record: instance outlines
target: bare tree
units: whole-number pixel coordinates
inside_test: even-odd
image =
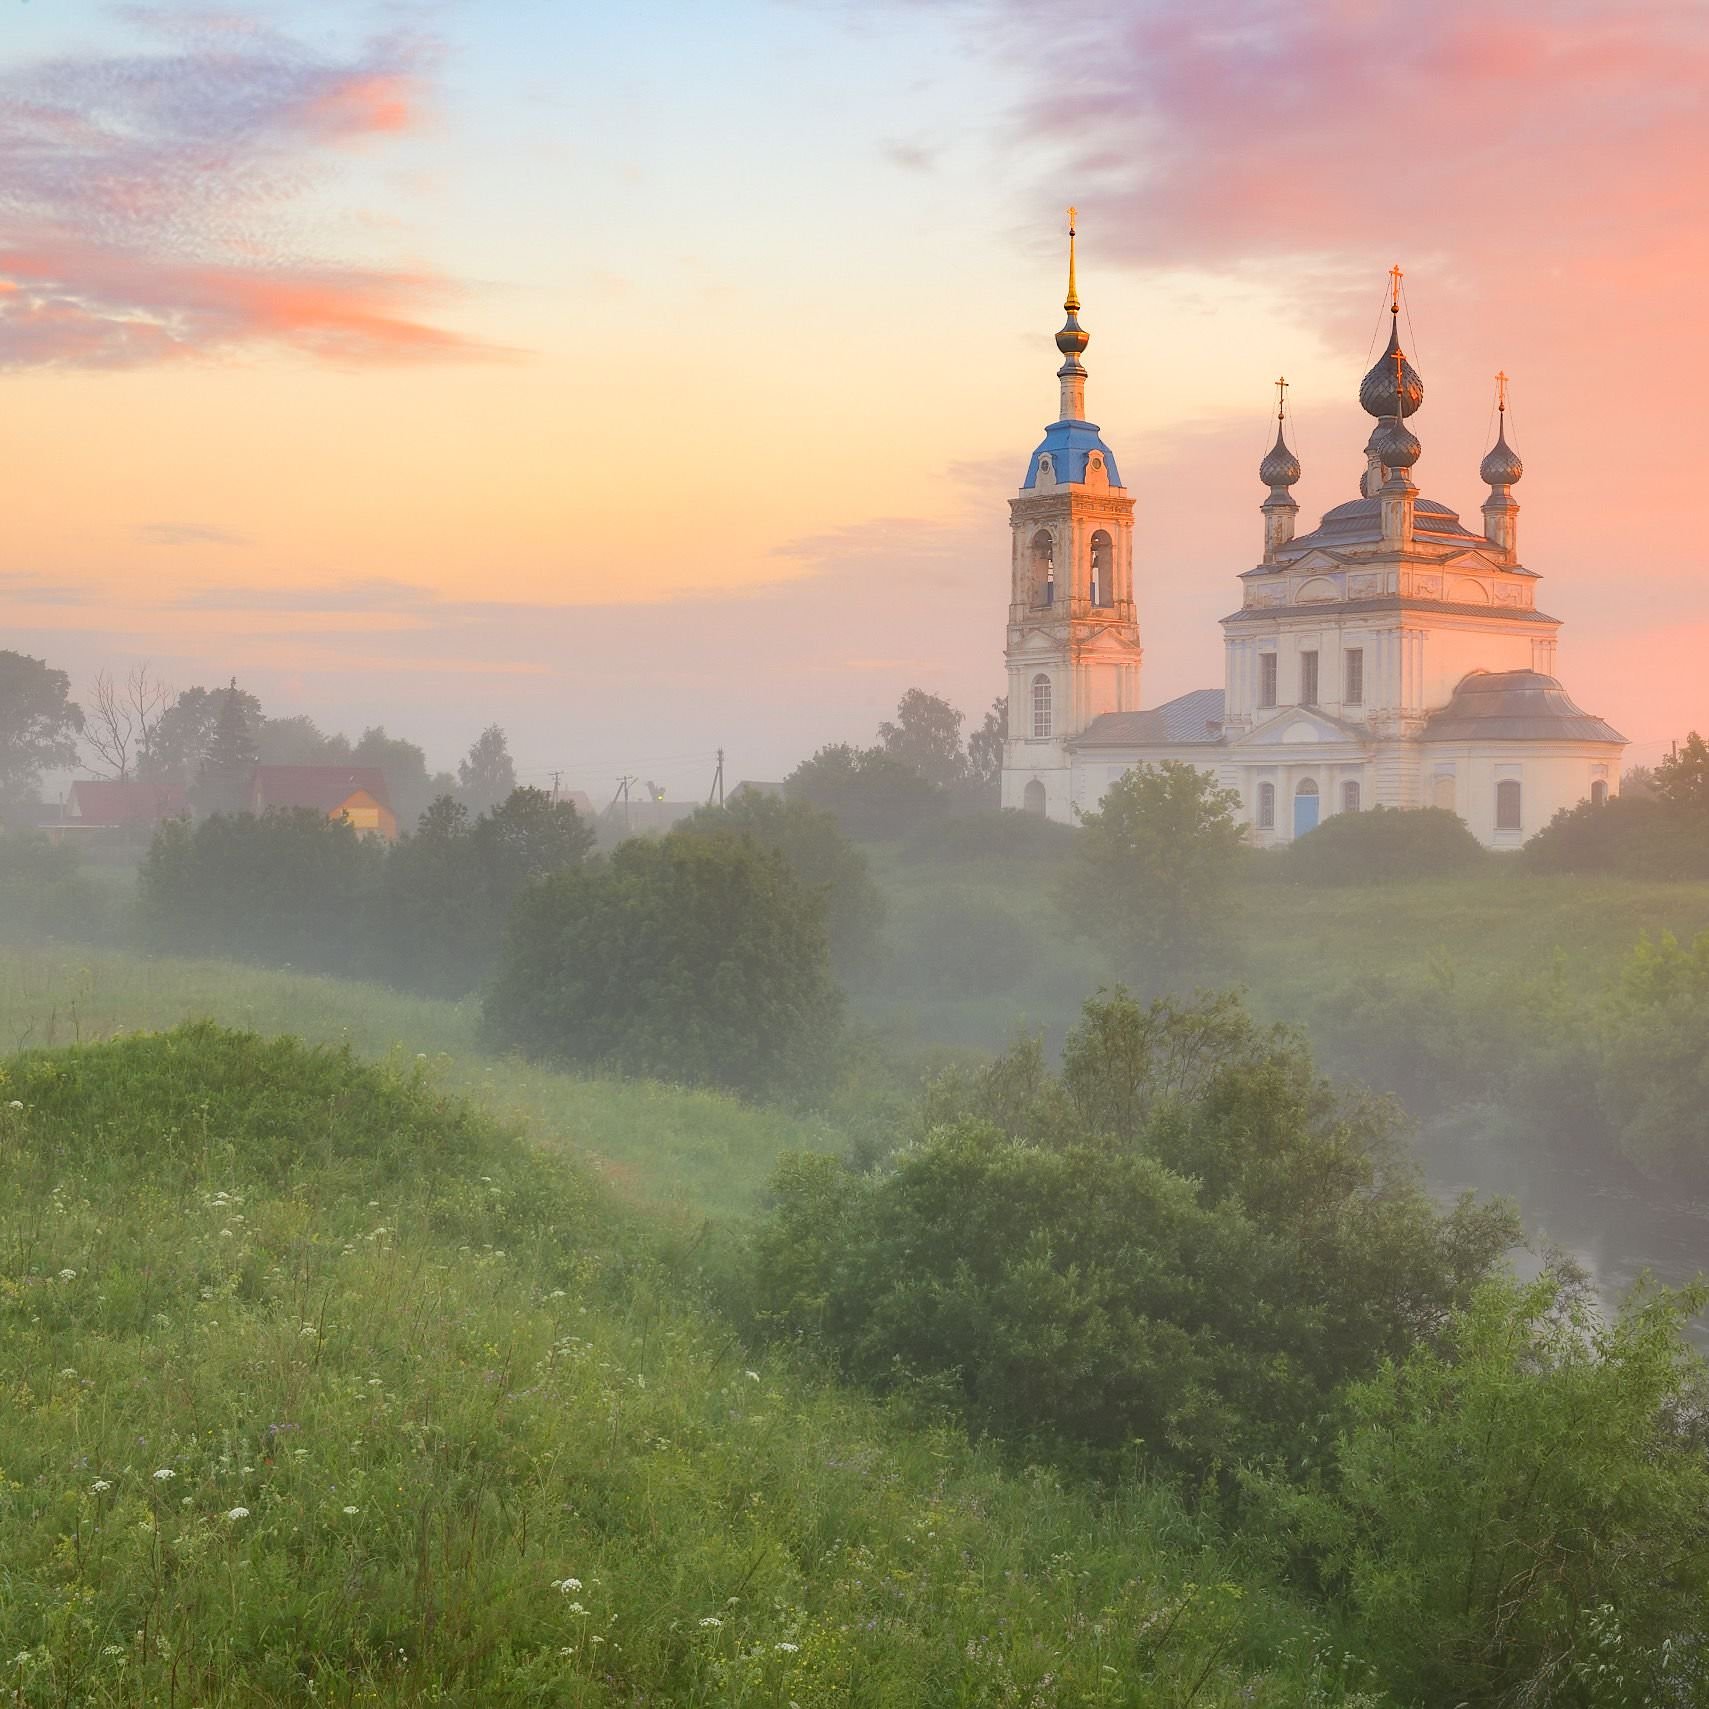
[[[107,671],[96,674],[93,705],[85,721],[84,739],[94,758],[84,766],[91,774],[122,781],[131,777],[133,765],[140,764],[149,754],[160,717],[172,700],[172,693],[145,662],[130,671],[121,687]]]

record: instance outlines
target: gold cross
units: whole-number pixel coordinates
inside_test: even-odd
[[[1498,372],[1496,379],[1498,387],[1498,410],[1504,414],[1507,406],[1507,389],[1509,382],[1509,377],[1503,372]]]
[[[1391,308],[1391,313],[1398,313],[1401,282],[1404,275],[1402,270],[1397,263],[1390,270],[1390,276],[1392,285]]]
[[[1278,421],[1282,420],[1285,410],[1285,392],[1289,384],[1284,377],[1279,377],[1275,383],[1278,391]]]
[[[1077,216],[1077,209],[1073,206],[1069,206],[1067,210],[1069,233],[1071,236],[1075,235],[1075,231]]]

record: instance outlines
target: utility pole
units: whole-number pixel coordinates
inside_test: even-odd
[[[560,770],[554,769],[550,774],[552,781],[551,801],[553,806],[557,806],[559,799],[561,778],[562,774]]]
[[[632,834],[632,817],[630,799],[630,789],[632,784],[637,781],[633,776],[625,775],[619,779],[618,786],[623,805],[625,835]]]
[[[714,797],[721,808],[724,804],[724,751],[721,746],[717,751],[717,762],[714,780],[708,795],[708,807],[713,804]]]

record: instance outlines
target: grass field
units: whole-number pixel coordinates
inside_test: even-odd
[[[782,1357],[756,1358],[653,1252],[647,1221],[580,1170],[447,1100],[412,1063],[374,1070],[329,1053],[204,1028],[13,1056],[0,1086],[0,1153],[8,1189],[0,1223],[0,1685],[16,1707],[304,1704],[894,1706],[1270,1706],[1377,1704],[1347,1640],[1160,1488],[1137,1479],[1103,1491],[1011,1467],[951,1431],[881,1410]],[[157,971],[126,985],[85,977],[77,1026],[162,1022],[188,995]],[[314,993],[282,976],[203,990],[300,1023]],[[379,1048],[388,1028],[356,990],[342,1024]],[[36,967],[33,1001],[51,994],[50,971]]]
[[[423,1058],[436,1083],[470,1097],[486,1112],[524,1127],[536,1144],[588,1160],[627,1196],[682,1217],[721,1216],[750,1211],[779,1153],[791,1148],[833,1149],[839,1142],[820,1125],[771,1109],[754,1109],[720,1094],[653,1083],[590,1079],[478,1053],[476,1045],[477,1006],[410,997],[384,987],[231,963],[59,946],[7,949],[0,956],[0,1052],[93,1041],[203,1018],[258,1032],[346,1046],[368,1060],[410,1063]]]

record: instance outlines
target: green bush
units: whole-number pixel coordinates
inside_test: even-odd
[[[1057,862],[1067,856],[1074,846],[1076,829],[1038,814],[1005,809],[951,816],[928,824],[910,836],[899,852],[905,861],[963,865],[984,860],[1011,862]]]
[[[927,1133],[877,1171],[859,1176],[832,1157],[786,1159],[774,1184],[776,1211],[755,1238],[756,1305],[773,1325],[819,1338],[850,1376],[882,1388],[924,1385],[982,1431],[1118,1453],[1141,1441],[1150,1457],[1199,1473],[1261,1453],[1309,1456],[1337,1386],[1430,1333],[1517,1236],[1506,1209],[1437,1212],[1390,1145],[1391,1113],[1325,1086],[1294,1039],[1255,1027],[1232,999],[1143,1007],[1122,992],[1090,1003],[1055,1078],[1034,1046],[1023,1046],[981,1074],[941,1081],[926,1107]]]
[[[824,898],[826,931],[833,967],[845,979],[871,967],[886,912],[884,897],[871,875],[866,855],[844,835],[836,818],[803,800],[784,800],[750,791],[720,807],[702,808],[675,827],[671,835],[718,835],[744,837],[781,855],[800,884]]]
[[[29,944],[60,938],[84,942],[101,939],[110,932],[112,911],[106,895],[83,874],[76,848],[51,842],[37,831],[0,832],[0,941]]]
[[[628,840],[607,860],[553,874],[524,892],[513,911],[500,963],[483,1011],[489,1041],[534,1056],[760,1095],[819,1083],[829,1070],[842,999],[830,976],[823,899],[800,885],[781,856],[743,839],[673,836],[657,841]]]
[[[1615,797],[1599,805],[1588,801],[1561,811],[1525,845],[1521,858],[1529,871],[1546,874],[1604,874],[1648,880],[1691,880],[1709,877],[1709,810],[1661,798],[1635,795]]]
[[[1357,813],[1337,813],[1285,848],[1281,863],[1286,876],[1296,882],[1327,885],[1388,882],[1464,874],[1485,863],[1489,857],[1462,819],[1443,808],[1398,809],[1379,806]]]
[[[341,974],[363,973],[370,953],[369,917],[386,859],[383,844],[360,837],[350,824],[308,807],[262,814],[217,814],[193,826],[188,820],[168,821],[157,833],[140,871],[139,908],[145,939],[155,949],[187,955],[212,954]]]
[[[1397,1696],[1410,1703],[1600,1708],[1709,1702],[1709,1660],[1702,1645],[1704,1588],[1709,1579],[1709,1396],[1701,1360],[1686,1350],[1680,1329],[1705,1302],[1704,1290],[1638,1296],[1611,1325],[1547,1275],[1529,1288],[1493,1281],[1455,1318],[1440,1345],[1420,1345],[1354,1387],[1331,1473],[1317,1489],[1258,1479],[1272,1522],[1315,1560],[1325,1584],[1350,1601]]]
[[[795,768],[784,781],[788,799],[802,801],[833,815],[848,835],[858,840],[883,840],[905,836],[949,811],[950,792],[881,747],[858,749],[842,743],[821,749]]]

